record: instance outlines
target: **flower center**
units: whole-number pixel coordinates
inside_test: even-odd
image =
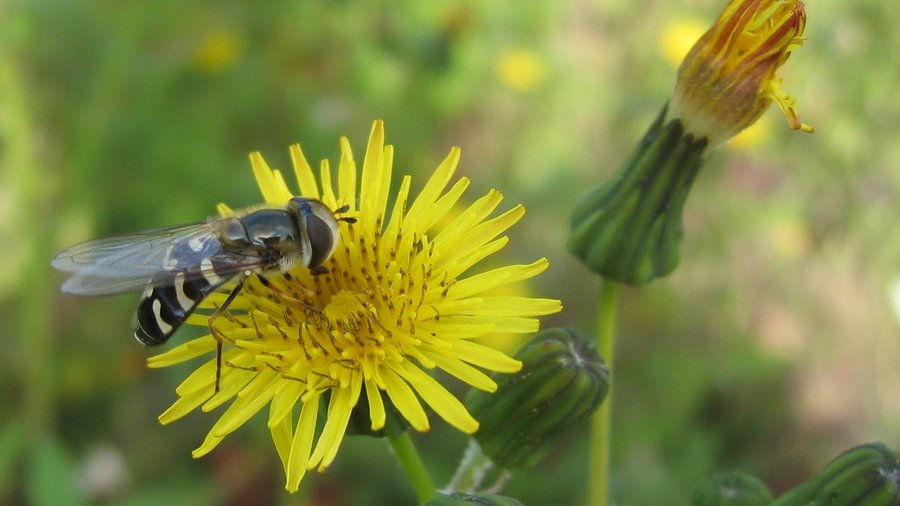
[[[326,318],[339,327],[348,328],[358,328],[358,324],[360,319],[365,317],[366,309],[358,299],[355,293],[345,289],[332,296],[330,300],[323,311]]]

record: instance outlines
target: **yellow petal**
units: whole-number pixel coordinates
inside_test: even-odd
[[[411,230],[414,228],[409,226],[407,221],[412,220],[423,214],[426,210],[432,206],[446,187],[455,171],[459,161],[460,156],[460,152],[459,148],[454,147],[431,176],[425,186],[415,199],[406,216],[403,227]]]
[[[290,455],[292,443],[292,417],[288,416],[280,416],[275,413],[275,403],[270,404],[270,413],[268,425],[278,456],[282,463],[283,470],[287,476],[288,470],[288,463]]]
[[[295,174],[297,180],[301,195],[319,199],[319,194],[318,187],[312,169],[304,155],[299,144],[295,144],[290,147],[290,153]]]
[[[329,163],[327,159],[323,159],[320,164],[319,178],[321,185],[322,192],[321,197],[322,202],[333,209],[336,207],[336,197],[331,178],[331,173]]]
[[[474,365],[498,372],[503,372],[512,373],[517,372],[522,368],[522,363],[495,349],[479,344],[468,341],[458,341],[454,343],[454,348],[457,358]]]
[[[385,384],[385,391],[393,405],[410,424],[416,430],[420,432],[427,432],[430,428],[429,422],[425,412],[409,385],[395,372],[387,367],[383,367],[380,372],[380,376]]]
[[[371,422],[371,430],[376,431],[380,430],[385,427],[386,419],[386,413],[385,408],[381,394],[374,380],[366,379],[364,383],[369,407],[369,414]]]
[[[295,432],[288,462],[288,469],[285,489],[290,492],[295,492],[299,489],[299,485],[308,468],[309,457],[315,435],[316,423],[318,416],[320,397],[316,395],[303,403]]]
[[[401,364],[407,378],[414,379],[410,383],[422,399],[443,419],[464,433],[471,434],[477,431],[479,424],[469,413],[461,402],[432,377],[407,361]]]
[[[342,441],[352,410],[355,405],[354,398],[358,399],[359,391],[353,392],[353,388],[333,388],[331,394],[325,425],[308,462],[308,467],[312,468],[318,465],[320,471],[329,465]]]
[[[147,362],[149,367],[154,368],[168,367],[183,362],[187,361],[208,353],[216,349],[216,341],[210,334],[190,341],[180,345],[166,352],[149,358]]]
[[[311,463],[319,460],[316,456],[320,447],[324,448],[319,465],[320,472],[331,464],[335,457],[342,441],[352,412],[358,401],[361,392],[362,380],[362,374],[353,374],[351,384],[346,388],[341,388],[338,395],[331,397],[334,405],[329,411],[329,416],[319,442],[313,455],[310,459]],[[321,444],[324,439],[326,444]]]
[[[274,390],[269,386],[276,375],[275,371],[261,371],[242,391],[210,431],[214,435],[223,437],[245,423],[249,418],[257,413],[263,406],[269,402],[274,394]]]
[[[497,385],[488,375],[464,362],[455,356],[438,352],[434,352],[429,355],[431,359],[437,367],[456,378],[475,388],[490,392],[496,391]]]
[[[199,458],[207,454],[213,450],[224,438],[223,436],[214,436],[211,431],[207,435],[203,443],[196,449],[192,453],[192,458]]]
[[[338,169],[339,201],[341,205],[348,204],[351,212],[356,210],[357,198],[357,169],[348,140],[343,136],[340,141],[341,153]]]
[[[375,121],[372,127],[364,159],[361,178],[360,195],[360,214],[376,216],[381,212],[377,207],[381,200],[381,192],[387,192],[388,188],[381,187],[384,181],[383,175],[384,137],[383,121]]]
[[[250,157],[251,164],[259,187],[265,201],[271,204],[282,205],[293,197],[280,175],[273,173],[259,152],[251,152]]]
[[[560,300],[512,296],[497,296],[493,297],[469,298],[445,302],[439,305],[438,309],[441,315],[452,315],[456,314],[469,315],[502,316],[537,316],[558,313],[562,308]]]
[[[502,201],[503,197],[501,193],[495,190],[490,190],[486,195],[480,198],[459,213],[452,222],[446,226],[435,236],[434,241],[440,250],[449,251],[462,240],[465,235],[475,226],[487,218],[499,205]],[[468,186],[468,179],[465,184]]]
[[[186,396],[182,396],[158,417],[160,424],[165,425],[170,423],[184,416],[198,407],[213,393],[210,391],[196,391]]]
[[[531,278],[545,271],[549,267],[549,262],[545,257],[527,265],[512,265],[498,268],[462,279],[449,288],[447,297],[453,299],[463,298]]]
[[[277,394],[274,398],[270,409],[269,426],[271,428],[276,424],[281,422],[284,419],[290,419],[294,408],[299,400],[304,389],[304,385],[297,381],[292,381],[285,385]]]

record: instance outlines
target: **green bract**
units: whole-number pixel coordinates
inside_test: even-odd
[[[588,418],[605,398],[609,390],[609,371],[591,342],[582,338],[570,330],[554,328],[541,331],[514,356],[524,363],[522,370],[514,375],[497,375],[493,377],[500,386],[494,395],[473,389],[467,397],[467,407],[480,423],[480,429],[474,436],[485,454],[495,463],[506,468],[531,466],[538,461],[565,435],[574,427]]]
[[[572,233],[567,244],[569,251],[583,261],[589,269],[607,279],[638,285],[666,275],[675,269],[680,261],[682,236],[682,209],[692,183],[702,164],[707,141],[686,133],[680,120],[675,119],[665,122],[666,112],[665,107],[647,132],[630,159],[613,180],[601,184],[582,198],[572,215]]]
[[[793,489],[774,502],[772,506],[852,506],[891,506],[900,505],[900,455],[880,443],[876,442],[858,446],[846,451],[827,464],[817,476]]]

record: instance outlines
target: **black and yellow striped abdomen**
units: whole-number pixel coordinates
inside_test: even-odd
[[[210,259],[205,259],[201,268],[205,268],[199,275],[197,267],[162,272],[159,276],[165,279],[155,278],[151,280],[138,305],[134,335],[137,340],[146,345],[159,345],[165,343],[195,309],[199,303],[215,290],[232,278],[234,274],[222,276],[215,273],[215,263]]]

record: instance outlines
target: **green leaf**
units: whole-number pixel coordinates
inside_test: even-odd
[[[86,504],[84,497],[78,489],[75,478],[75,467],[72,459],[66,448],[55,439],[51,438],[45,438],[34,445],[31,449],[26,478],[26,491],[28,504],[54,506],[63,504],[73,506]]]
[[[8,497],[14,482],[14,468],[21,457],[24,450],[25,442],[25,433],[23,425],[17,420],[13,419],[6,423],[0,430],[0,498]]]

